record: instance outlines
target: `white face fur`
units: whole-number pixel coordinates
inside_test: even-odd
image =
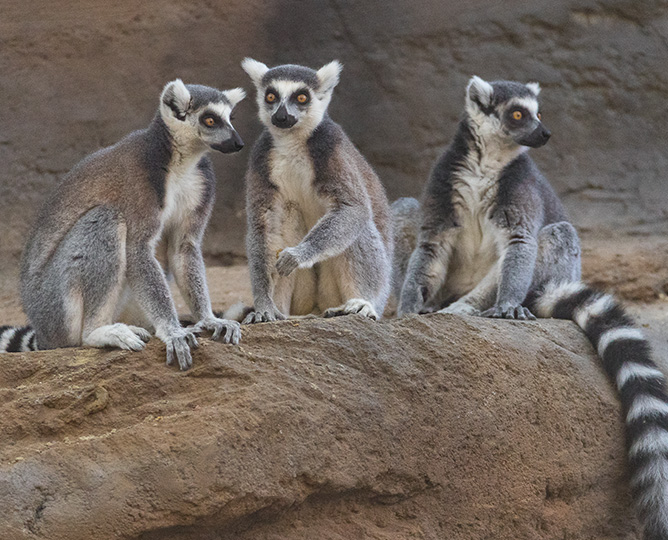
[[[305,80],[293,80],[299,78],[282,78],[278,75],[262,82],[269,69],[267,65],[247,57],[242,63],[242,67],[250,77],[257,90],[257,99],[259,118],[270,131],[278,136],[293,134],[300,136],[309,136],[322,120],[331,100],[333,90],[338,83],[342,65],[337,61],[332,61],[315,72],[316,85],[310,84]]]
[[[245,98],[245,91],[240,88],[222,91],[190,84],[190,90],[179,78],[165,86],[160,99],[160,112],[163,120],[171,132],[177,145],[194,149],[199,146],[205,149],[210,148],[226,153],[240,150],[243,144],[231,123],[231,114],[235,106]]]
[[[489,141],[494,140],[501,144],[527,146],[539,146],[545,143],[549,137],[549,132],[543,126],[540,119],[539,106],[537,97],[540,92],[540,86],[536,83],[529,83],[525,85],[509,82],[500,82],[495,84],[502,87],[498,90],[503,93],[503,99],[496,99],[494,87],[489,83],[474,75],[470,80],[467,87],[465,108],[479,136]]]

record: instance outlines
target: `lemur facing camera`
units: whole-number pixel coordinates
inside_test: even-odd
[[[297,65],[283,65],[270,69],[263,63],[247,58],[241,64],[256,86],[259,117],[265,128],[253,150],[246,178],[247,190],[247,249],[255,309],[245,318],[244,323],[256,323],[283,319],[287,316],[324,312],[325,317],[357,313],[373,319],[381,318],[390,290],[393,243],[389,206],[384,189],[375,173],[339,126],[326,115],[333,91],[339,80],[341,65],[335,60],[317,71]]]
[[[662,372],[653,364],[649,343],[613,296],[602,294],[581,283],[579,238],[555,192],[527,154],[528,148],[545,145],[551,133],[542,125],[538,101],[539,85],[502,81],[489,83],[475,76],[468,84],[464,117],[449,148],[435,164],[420,206],[414,199],[400,199],[393,204],[398,249],[395,259],[395,293],[401,284],[398,315],[442,308],[440,312],[514,319],[532,319],[537,316],[571,319],[581,327],[597,350],[604,367],[617,386],[625,415],[632,491],[645,531],[644,540],[668,540],[668,401]]]
[[[21,298],[31,327],[4,327],[0,332],[0,350],[15,351],[77,346],[112,347],[140,351],[151,336],[144,328],[117,322],[133,315],[137,324],[152,329],[167,346],[167,365],[176,360],[182,370],[192,365],[190,347],[197,347],[195,334],[204,330],[213,331],[213,338],[236,344],[241,336],[238,322],[216,318],[212,313],[201,250],[202,237],[214,203],[215,179],[211,161],[205,154],[212,149],[225,153],[240,151],[244,144],[230,122],[230,111],[246,96],[241,89],[222,91],[199,85],[185,85],[178,79],[165,86],[160,99],[159,110],[148,128],[131,133],[116,144],[86,157],[64,178],[42,207],[23,254],[21,269]],[[156,244],[163,235],[166,239],[169,266],[197,322],[191,329],[181,327],[164,273],[154,254]]]

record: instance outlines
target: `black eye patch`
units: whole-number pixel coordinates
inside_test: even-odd
[[[305,105],[309,103],[311,99],[309,92],[305,89],[301,89],[292,94],[291,100],[299,105]]]
[[[218,127],[224,124],[223,123],[222,119],[216,114],[212,112],[207,112],[201,115],[199,120],[202,125],[209,128]]]
[[[265,93],[265,102],[269,104],[273,104],[277,102],[278,102],[280,97],[278,92],[272,87],[268,87]]]
[[[505,114],[505,120],[509,125],[514,126],[520,126],[524,124],[531,119],[531,114],[526,108],[518,106],[514,106],[507,110]]]

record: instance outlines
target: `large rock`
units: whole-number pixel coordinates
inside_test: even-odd
[[[268,3],[257,0],[112,2],[32,0],[30,4],[3,2],[0,23],[0,191],[0,251],[19,251],[44,194],[83,156],[150,122],[163,83],[176,77],[221,87],[252,86],[238,64],[248,54],[270,63],[298,62],[317,67],[337,56],[346,65],[331,110],[378,171],[392,197],[419,194],[432,163],[453,134],[461,112],[465,82],[474,73],[490,79],[540,80],[544,90],[543,116],[554,135],[548,146],[532,153],[566,201],[578,225],[588,228],[667,228],[668,192],[665,188],[668,81],[668,6],[664,0],[565,0],[444,2],[440,0],[366,0],[362,2],[282,0]],[[215,158],[220,190],[205,248],[211,253],[243,253],[243,177],[248,151]],[[252,143],[259,131],[253,98],[240,104],[236,124],[247,143]]]
[[[521,323],[435,315],[374,323],[354,316],[335,320],[305,320],[246,327],[240,348],[202,340],[192,370],[182,373],[164,366],[164,347],[154,340],[142,353],[73,349],[4,356],[0,379],[0,529],[3,540],[75,540],[136,539],[148,540],[409,539],[459,540],[632,539],[637,529],[628,498],[622,423],[617,399],[585,338],[572,323],[556,321]]]

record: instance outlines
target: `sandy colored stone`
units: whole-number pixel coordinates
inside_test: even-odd
[[[154,339],[142,353],[74,349],[13,355],[0,372],[0,501],[4,540],[99,540],[112,539],[207,540],[342,539],[346,538],[463,540],[632,539],[636,530],[626,486],[623,430],[618,400],[584,337],[572,323],[555,321],[520,323],[434,315],[375,323],[355,316],[332,320],[287,321],[244,328],[240,348],[202,340],[191,371],[183,373],[164,365],[164,346]]]

